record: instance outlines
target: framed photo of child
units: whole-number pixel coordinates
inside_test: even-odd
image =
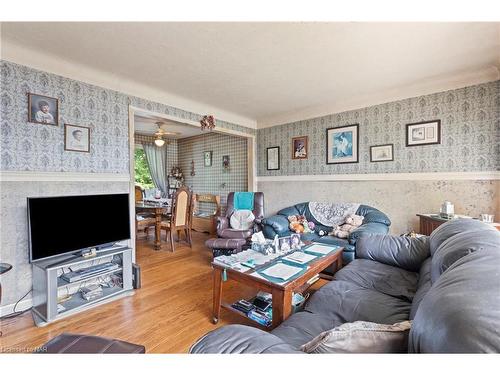
[[[64,135],[65,143],[64,147],[65,151],[85,152],[90,153],[90,128],[86,127],[68,124],[65,124],[64,128],[65,132],[65,137]]]
[[[292,159],[307,159],[308,157],[308,137],[306,136],[302,136],[300,137],[296,137],[292,138]]]
[[[58,126],[58,99],[46,96],[30,93],[28,93],[28,122],[32,123],[52,125]]]

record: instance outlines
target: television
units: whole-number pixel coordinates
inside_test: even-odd
[[[130,231],[129,194],[107,194],[101,195],[64,196],[60,197],[29,197],[27,201],[30,263],[64,254],[80,252],[89,248],[101,248],[119,241],[130,239]]]

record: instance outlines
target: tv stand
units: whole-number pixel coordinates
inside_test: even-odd
[[[70,256],[66,255],[33,263],[33,318],[37,326],[43,326],[52,322],[112,301],[133,294],[132,279],[132,249],[125,246],[115,245],[99,251],[96,256],[89,258]],[[104,270],[99,273],[87,276],[78,281],[68,282],[61,278],[62,273],[69,272],[70,268],[81,269],[105,262],[113,262],[118,264],[118,268],[111,270]],[[102,296],[88,301],[83,298],[80,292],[81,287],[103,283],[107,285],[102,287]]]

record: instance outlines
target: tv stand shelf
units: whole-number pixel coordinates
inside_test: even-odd
[[[114,246],[97,252],[96,256],[89,258],[71,255],[65,255],[33,263],[33,316],[37,326],[42,326],[65,317],[78,313],[125,296],[133,295],[132,280],[132,250],[125,246]],[[111,262],[119,264],[117,269],[103,271],[99,273],[87,276],[78,281],[68,282],[60,277],[70,269],[81,269],[97,264]],[[102,281],[108,281],[111,275],[117,275],[122,282],[102,287],[102,296],[89,301],[83,298],[80,292],[81,287],[98,284]],[[67,296],[72,297],[64,301],[57,302]],[[63,309],[58,309],[58,305],[62,305]]]

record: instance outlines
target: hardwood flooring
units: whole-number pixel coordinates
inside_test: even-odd
[[[148,353],[185,353],[199,337],[221,325],[232,323],[245,323],[239,316],[223,311],[218,325],[212,324],[212,270],[210,264],[212,257],[204,242],[210,236],[201,233],[193,232],[193,249],[189,248],[184,242],[176,243],[176,251],[172,253],[167,243],[162,240],[162,251],[153,251],[153,235],[149,235],[149,240],[139,239],[137,245],[136,262],[141,266],[142,278],[142,288],[135,291],[134,295],[101,306],[40,328],[35,326],[30,312],[11,319],[0,321],[0,330],[3,334],[0,338],[0,352],[11,351],[25,352],[44,343],[63,332],[79,333],[111,337],[144,345]],[[253,296],[255,291],[227,281],[224,287],[224,296],[233,299]]]

